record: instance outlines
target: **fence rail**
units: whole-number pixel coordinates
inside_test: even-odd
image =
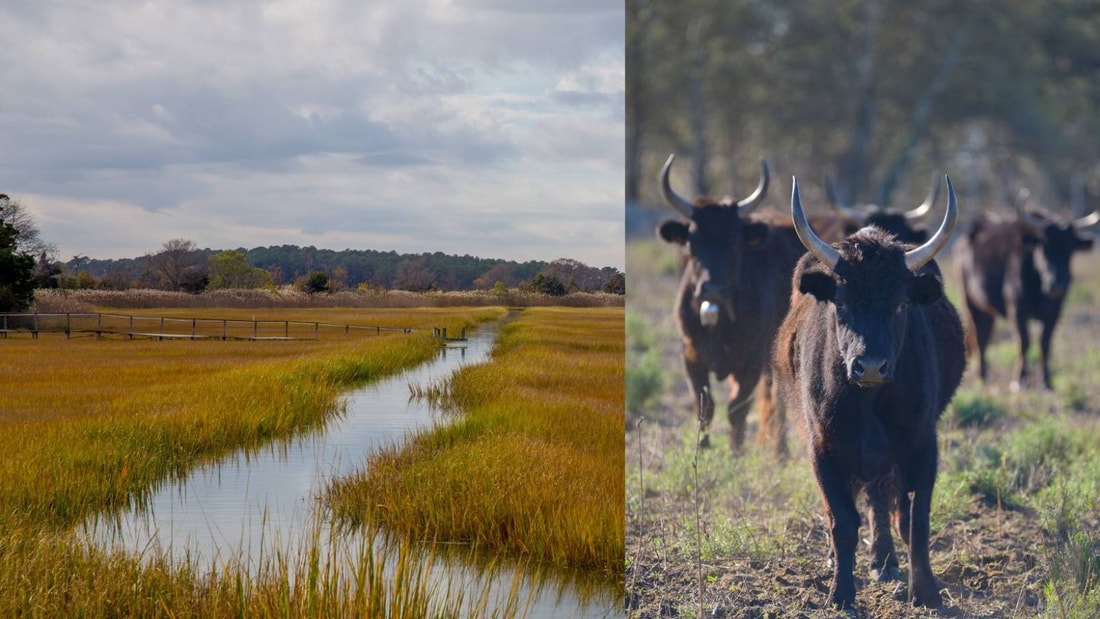
[[[82,335],[98,338],[106,336],[123,336],[129,339],[139,338],[158,339],[282,340],[308,339],[317,341],[323,337],[340,337],[349,338],[353,335],[380,335],[384,332],[412,333],[417,329],[405,327],[355,325],[293,320],[164,317],[106,313],[0,313],[0,337],[7,338],[9,334],[29,334],[35,339],[43,332],[64,333],[66,338]],[[447,340],[446,330],[434,329],[433,334]]]

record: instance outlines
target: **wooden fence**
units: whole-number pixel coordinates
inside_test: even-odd
[[[380,335],[384,332],[412,333],[416,329],[403,327],[336,324],[309,321],[138,316],[108,313],[0,313],[0,337],[6,338],[10,334],[28,334],[35,338],[42,332],[64,333],[65,337],[88,336],[98,339],[107,336],[159,339],[282,340],[335,338],[365,335]],[[445,329],[434,329],[433,334],[442,339],[458,339],[447,337]]]

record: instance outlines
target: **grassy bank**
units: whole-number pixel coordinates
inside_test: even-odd
[[[441,397],[463,411],[452,423],[417,437],[404,448],[386,450],[373,459],[366,473],[336,483],[328,497],[339,515],[354,522],[375,521],[415,538],[467,543],[556,566],[600,571],[616,581],[621,577],[624,533],[623,472],[623,313],[621,309],[566,309],[532,308],[505,325],[489,363],[467,367],[457,373]]]
[[[421,333],[361,337],[339,342],[101,341],[44,335],[38,339],[10,338],[0,344],[0,440],[4,445],[0,466],[0,616],[59,616],[77,611],[84,616],[320,616],[343,615],[414,616],[425,614],[432,592],[422,578],[423,566],[410,560],[387,566],[371,563],[350,582],[334,579],[334,557],[312,553],[277,557],[257,583],[231,565],[207,574],[211,566],[169,565],[166,559],[110,555],[80,546],[71,528],[91,515],[140,501],[155,481],[176,476],[235,449],[260,445],[322,422],[346,387],[382,377],[430,358],[439,348],[430,335],[431,326],[457,330],[503,315],[501,307],[458,310],[405,310],[389,317],[397,324],[429,330]],[[378,324],[381,316],[348,311],[340,317],[323,311],[325,321]],[[385,570],[401,574],[397,586],[374,584]],[[465,615],[461,600],[451,614]]]

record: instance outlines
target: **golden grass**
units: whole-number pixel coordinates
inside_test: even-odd
[[[368,337],[336,342],[108,341],[65,340],[57,335],[36,340],[11,338],[0,343],[0,428],[0,440],[7,446],[0,457],[0,524],[10,513],[40,524],[70,525],[93,512],[120,506],[140,497],[154,481],[182,473],[199,462],[242,446],[255,445],[323,421],[343,387],[397,371],[430,358],[439,345],[427,333]],[[452,311],[452,325],[470,324],[502,314],[502,310]],[[444,321],[443,313],[406,311],[404,319],[422,325]]]
[[[506,326],[490,363],[463,368],[452,380],[447,394],[464,413],[452,423],[417,437],[405,447],[388,449],[372,459],[368,471],[334,484],[328,497],[338,515],[354,522],[377,520],[385,526],[417,538],[470,543],[547,564],[601,571],[611,580],[621,580],[624,551],[624,468],[623,401],[624,359],[623,310],[616,308],[587,309],[531,308]]]
[[[211,565],[171,565],[166,557],[140,558],[92,549],[77,541],[72,526],[92,515],[140,500],[154,483],[237,448],[256,445],[323,422],[342,388],[416,364],[432,356],[440,345],[426,332],[325,342],[117,341],[67,340],[58,335],[0,341],[0,440],[4,445],[0,465],[0,616],[260,616],[357,616],[402,617],[479,615],[470,611],[484,605],[477,593],[453,595],[426,577],[431,561],[419,561],[421,549],[403,545],[389,561],[374,556],[369,544],[341,551],[361,553],[360,569],[350,578],[337,577],[339,557],[319,551],[318,543],[297,553],[274,558],[255,580],[232,563],[209,573]],[[457,310],[404,310],[397,314],[353,312],[345,318],[326,313],[325,320],[391,321],[404,326],[460,328],[502,316],[501,307]]]

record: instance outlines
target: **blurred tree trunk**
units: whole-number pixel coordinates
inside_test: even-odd
[[[625,186],[625,198],[628,203],[637,202],[640,196],[641,157],[644,127],[652,120],[648,118],[648,110],[645,104],[645,84],[646,62],[644,58],[645,41],[644,34],[649,28],[649,11],[644,9],[640,0],[627,0],[627,27],[625,57],[626,65],[626,85],[625,162],[624,178]]]
[[[907,172],[911,164],[914,150],[928,134],[932,117],[933,104],[950,82],[953,71],[961,58],[969,37],[966,30],[960,30],[953,39],[951,47],[939,66],[935,75],[927,87],[914,103],[906,137],[897,156],[886,172],[878,197],[878,204],[886,206],[891,204],[892,195],[901,179]]]
[[[882,20],[882,10],[878,0],[867,0],[866,5],[866,19],[860,55],[855,59],[855,82],[851,97],[854,121],[848,151],[842,156],[838,187],[839,199],[850,204],[854,203],[863,185],[867,166],[867,154],[874,131],[877,108],[876,92],[877,72],[876,58],[878,54],[879,30]]]
[[[709,195],[710,191],[706,176],[706,170],[709,159],[709,145],[706,132],[706,107],[704,99],[704,83],[707,59],[706,50],[706,42],[703,37],[705,18],[697,18],[691,22],[687,34],[689,65],[687,73],[687,87],[690,137],[693,143],[692,152],[692,176],[695,186],[695,193],[699,195]]]

